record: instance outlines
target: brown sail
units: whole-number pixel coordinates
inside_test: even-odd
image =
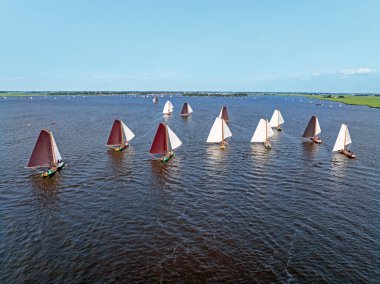
[[[229,119],[226,106],[223,106],[223,107],[220,113],[219,117],[225,119],[223,120],[227,123],[229,120]]]
[[[27,166],[29,168],[31,168],[50,167],[53,162],[54,164],[54,157],[52,141],[50,131],[43,129],[42,129],[36,143],[32,153],[31,157]]]
[[[183,106],[181,111],[181,115],[186,116],[190,114],[189,111],[188,106],[189,105],[185,102]]]
[[[122,127],[122,124],[120,120],[116,119],[114,122],[113,126],[110,133],[107,144],[109,146],[116,146],[125,144],[123,131]]]
[[[159,125],[150,150],[150,154],[165,154],[167,153],[169,149],[168,144],[168,137],[166,127],[163,123],[160,123]]]
[[[313,137],[317,134],[316,132],[318,121],[316,116],[312,116],[304,132],[302,137],[309,138],[309,137]]]

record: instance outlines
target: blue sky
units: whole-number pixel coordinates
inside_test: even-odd
[[[35,0],[0,0],[0,90],[161,90],[266,91],[367,92],[380,92],[380,1],[372,0],[329,0],[309,1],[305,0],[217,1],[175,1],[153,0],[149,1],[83,0],[47,1]]]

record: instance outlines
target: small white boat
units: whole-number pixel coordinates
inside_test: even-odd
[[[350,147],[345,147],[352,143],[351,137],[348,130],[348,126],[346,124],[342,124],[337,138],[333,149],[332,151],[334,152],[338,151],[340,153],[345,155],[350,158],[354,158],[357,156],[348,148]]]
[[[276,109],[275,110],[272,116],[270,121],[270,125],[272,128],[276,128],[276,130],[280,131],[282,130],[281,125],[285,122],[282,116],[280,111]]]
[[[228,143],[227,144],[227,139],[232,136],[232,134],[229,128],[223,118],[217,117],[215,120],[213,125],[207,138],[206,143],[220,143],[220,147],[221,149],[225,149],[227,147]]]
[[[167,115],[171,115],[173,111],[174,107],[170,101],[168,100],[165,104],[163,110],[163,114]]]
[[[263,143],[264,145],[267,149],[271,149],[272,147],[270,143],[269,138],[273,136],[274,134],[273,130],[272,129],[268,120],[260,119],[260,120],[252,137],[251,142],[254,143]]]

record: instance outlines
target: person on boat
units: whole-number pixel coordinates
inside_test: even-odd
[[[175,153],[172,151],[170,151],[166,153],[162,159],[163,160],[168,159]]]

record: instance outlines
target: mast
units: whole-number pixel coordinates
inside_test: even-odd
[[[317,119],[315,116],[314,123],[314,136],[312,137],[316,137],[316,123]]]
[[[121,138],[121,146],[125,145],[125,141],[126,143],[125,139],[125,135],[122,123],[120,123]]]
[[[166,140],[167,146],[166,144],[167,148],[167,151],[169,151],[169,141],[168,132],[167,125],[165,125],[166,136]]]
[[[223,124],[224,120],[223,117],[221,121],[222,125],[222,143],[224,140],[224,125]]]
[[[266,137],[265,141],[267,141],[268,140],[267,133],[268,130],[267,129],[268,124],[266,120],[265,122],[266,128],[265,133],[265,137]]]
[[[345,148],[346,145],[346,143],[347,129],[348,129],[347,124],[345,128],[345,133],[343,146],[343,150],[345,150],[346,146]]]
[[[278,109],[277,112],[278,123],[277,127],[279,127],[280,124],[279,121],[280,114]]]
[[[51,133],[49,130],[50,141],[51,143],[52,157],[53,155],[53,164],[57,163],[56,162],[55,152],[54,149],[54,145]]]

